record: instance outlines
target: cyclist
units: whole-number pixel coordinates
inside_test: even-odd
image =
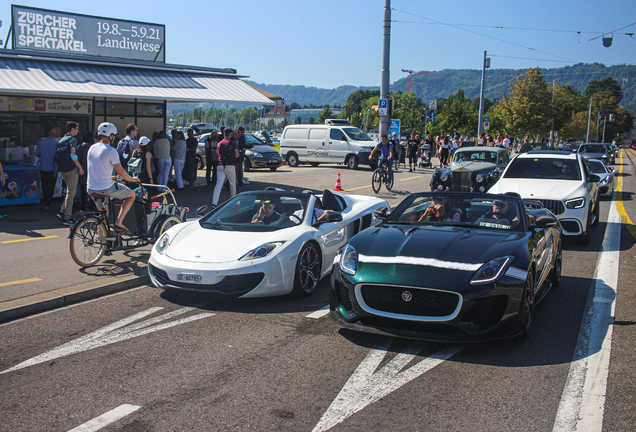
[[[117,127],[111,123],[106,122],[99,125],[98,130],[98,135],[99,141],[89,149],[87,157],[88,173],[87,184],[87,188],[89,195],[94,193],[107,196],[114,199],[122,199],[124,200],[114,225],[114,230],[128,234],[131,232],[123,225],[124,218],[134,203],[135,198],[135,194],[131,189],[124,185],[116,182],[111,174],[114,168],[118,175],[128,182],[140,183],[140,179],[132,177],[125,172],[121,165],[118,152],[111,144],[117,133]]]
[[[388,181],[391,183],[393,179],[393,173],[392,166],[393,154],[394,146],[392,142],[388,141],[388,137],[387,134],[381,134],[381,142],[376,145],[369,156],[369,160],[372,160],[375,152],[379,150],[381,154],[379,161],[378,166],[383,163],[386,163],[389,175]]]

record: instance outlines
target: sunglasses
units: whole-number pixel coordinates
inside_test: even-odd
[[[494,203],[495,206],[502,207],[507,205],[507,202],[506,202],[495,200]]]

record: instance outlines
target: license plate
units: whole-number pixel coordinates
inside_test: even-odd
[[[181,282],[196,283],[200,283],[201,281],[201,275],[197,274],[187,273],[177,273],[177,281]]]

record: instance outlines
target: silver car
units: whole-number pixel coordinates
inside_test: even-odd
[[[609,198],[613,197],[615,188],[615,175],[619,172],[611,166],[607,166],[603,161],[596,159],[588,159],[587,162],[589,168],[592,173],[597,175],[601,178],[598,184],[599,196],[609,197]]]
[[[280,153],[274,148],[268,145],[250,133],[246,133],[245,137],[248,145],[253,144],[252,148],[246,149],[244,163],[244,171],[248,171],[253,168],[268,168],[273,171],[283,164],[283,159]],[[205,140],[209,137],[209,132],[198,137],[199,142],[197,152],[198,169],[204,169],[206,161],[205,144]]]
[[[582,156],[586,159],[595,159],[602,160],[604,163],[609,164],[611,159],[609,152],[609,144],[597,143],[584,143],[579,147],[578,152]]]

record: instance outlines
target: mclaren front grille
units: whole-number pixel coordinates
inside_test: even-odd
[[[189,290],[209,292],[215,292],[225,294],[243,294],[250,291],[260,284],[264,277],[264,273],[256,273],[241,275],[235,275],[227,276],[217,284],[211,285],[207,284],[185,283],[171,280],[166,272],[150,264],[148,267],[152,277],[161,285],[165,287],[174,287]]]
[[[456,191],[470,192],[472,188],[472,172],[464,169],[459,169],[452,172],[451,183],[451,190]]]
[[[461,297],[454,293],[433,290],[414,288],[408,288],[396,286],[370,285],[363,285],[360,290],[364,302],[371,308],[380,311],[397,314],[410,315],[422,317],[446,317],[452,315],[456,310]],[[409,298],[410,293],[410,300],[405,300],[405,298]]]
[[[564,213],[565,209],[562,201],[556,200],[538,200],[543,203],[544,207],[549,210],[555,215],[559,215],[563,213]]]

